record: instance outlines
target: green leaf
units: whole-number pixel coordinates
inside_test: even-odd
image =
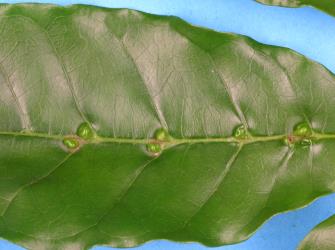
[[[265,4],[272,5],[276,5],[286,7],[294,7],[311,6],[331,15],[335,16],[335,1],[333,0],[255,0],[258,2]]]
[[[334,215],[323,222],[313,229],[310,233],[304,240],[301,244],[298,249],[301,250],[331,250],[335,249],[335,243],[334,239],[335,231],[335,215]]]
[[[192,26],[174,17],[162,17],[129,10],[115,10],[84,6],[58,7],[50,5],[0,5],[0,236],[31,249],[86,249],[97,244],[125,247],[134,246],[153,239],[167,239],[177,241],[196,241],[211,246],[235,243],[247,239],[268,219],[275,214],[306,205],[318,197],[335,191],[335,165],[335,77],[322,66],[288,49],[260,44],[247,37],[216,32]]]

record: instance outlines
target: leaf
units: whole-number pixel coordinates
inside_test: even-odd
[[[335,77],[322,66],[288,49],[260,44],[247,37],[216,32],[192,26],[174,17],[162,17],[129,10],[115,10],[77,5],[69,7],[26,5],[1,5],[0,12],[0,198],[0,236],[31,249],[86,249],[99,243],[119,247],[134,246],[153,239],[167,239],[177,241],[195,241],[211,246],[235,243],[247,239],[268,219],[275,214],[304,206],[320,196],[335,191],[335,159]]]
[[[255,0],[258,2],[265,4],[272,5],[276,5],[286,7],[296,7],[307,6],[311,6],[320,10],[333,16],[335,16],[335,4],[334,0]]]
[[[306,237],[299,247],[299,250],[330,250],[335,249],[335,243],[334,239],[335,231],[335,215],[334,215],[323,222],[313,229],[310,234]]]

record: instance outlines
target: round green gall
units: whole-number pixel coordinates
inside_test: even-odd
[[[309,139],[304,139],[300,141],[300,145],[303,147],[308,147],[312,145],[312,141]]]
[[[69,149],[74,149],[78,148],[80,144],[78,140],[75,138],[64,138],[63,140],[63,144]]]
[[[146,147],[148,152],[157,155],[155,154],[159,154],[162,150],[162,148],[160,144],[154,143],[150,143],[146,145]]]
[[[239,126],[234,129],[233,136],[238,139],[245,139],[249,136],[248,135],[247,131],[244,125],[241,125]]]
[[[158,140],[159,141],[168,141],[170,138],[170,136],[166,129],[162,128],[160,128],[156,130],[154,134],[154,139]]]
[[[293,135],[294,134],[295,136],[304,137],[308,137],[312,135],[312,130],[309,125],[305,122],[303,122],[298,124],[294,127]]]
[[[87,140],[93,138],[95,134],[91,127],[88,123],[85,122],[83,123],[78,127],[77,132],[76,134],[80,137],[84,139],[85,140]]]

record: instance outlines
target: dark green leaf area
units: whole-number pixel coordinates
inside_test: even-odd
[[[246,240],[268,219],[275,214],[307,205],[316,198],[335,191],[335,111],[335,78],[326,68],[288,49],[264,45],[244,36],[222,33],[192,26],[175,17],[162,17],[129,10],[114,10],[89,6],[58,7],[51,5],[0,5],[0,236],[30,249],[86,249],[98,244],[120,247],[130,247],[155,239],[166,239],[178,241],[196,241],[209,246],[217,246]]]

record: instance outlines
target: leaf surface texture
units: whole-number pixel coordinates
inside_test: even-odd
[[[196,241],[211,246],[215,246],[239,242],[250,237],[261,224],[275,214],[306,205],[318,197],[334,191],[335,165],[335,78],[326,68],[288,49],[264,45],[244,36],[221,33],[192,26],[175,17],[162,17],[129,10],[116,10],[77,5],[69,7],[26,5],[0,5],[0,235],[29,249],[86,249],[99,243],[119,247],[131,247],[153,239],[167,239],[177,241]],[[78,127],[84,123],[95,132],[92,138],[79,138],[76,134]],[[307,124],[312,130],[311,134],[294,136],[294,128],[301,123]],[[161,128],[167,130],[170,138],[164,142],[153,139],[154,132]],[[146,150],[149,143],[161,145],[163,150],[156,156]],[[75,150],[67,148],[63,141],[70,138],[80,145]],[[234,131],[242,126],[245,130],[243,136],[234,136]]]

